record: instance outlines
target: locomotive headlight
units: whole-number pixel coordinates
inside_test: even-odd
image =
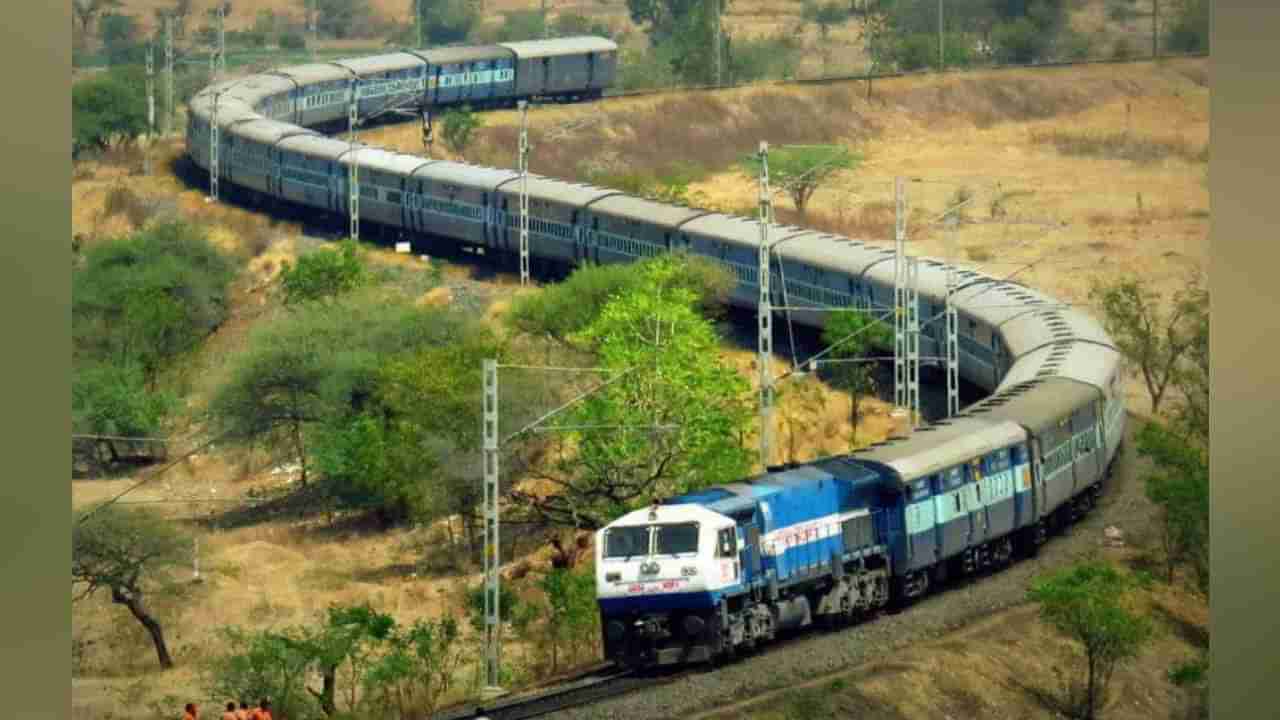
[[[698,568],[695,566],[684,566],[682,569],[682,576],[689,577],[696,576],[698,572]]]

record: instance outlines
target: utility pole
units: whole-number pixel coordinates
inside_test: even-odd
[[[218,100],[223,91],[219,90],[214,93],[210,123],[210,199],[216,203],[219,199],[219,177],[220,173],[219,160],[219,129],[217,115]]]
[[[909,409],[911,428],[916,427],[919,410],[919,355],[918,340],[919,330],[917,282],[918,274],[917,259],[907,257],[905,249],[906,233],[906,196],[904,179],[899,177],[895,179],[895,308],[894,312],[895,326],[895,405]]]
[[[310,52],[313,62],[316,58],[316,46],[318,33],[317,24],[317,19],[319,11],[317,2],[319,0],[310,0],[310,11],[308,14],[310,17],[310,27],[311,35]]]
[[[421,11],[420,0],[415,0],[414,4],[415,22],[415,26],[417,43],[416,48],[423,48],[423,28],[421,18]]]
[[[484,359],[482,363],[483,383],[483,480],[484,562],[485,584],[484,598],[485,618],[485,646],[486,690],[492,693],[500,693],[499,661],[500,651],[500,616],[499,597],[500,585],[499,522],[498,499],[499,492],[498,453],[499,447],[498,424],[498,371],[496,359]]]
[[[542,33],[543,40],[549,38],[549,32],[547,10],[547,0],[541,0],[541,15],[543,28]]]
[[[155,108],[154,85],[154,42],[149,42],[146,55],[146,80],[148,115],[147,134],[147,144],[144,154],[144,170],[147,175],[151,175],[151,146],[153,142],[155,133]]]
[[[945,68],[944,55],[944,0],[938,0],[938,68],[940,72]]]
[[[174,60],[172,26],[172,17],[166,14],[164,20],[165,50],[166,96],[166,108],[164,128],[162,134],[166,135],[172,131],[172,126],[176,117],[174,83]]]
[[[520,221],[519,244],[521,286],[528,286],[530,273],[529,228],[528,162],[530,149],[528,141],[527,126],[527,118],[528,106],[527,101],[521,100],[519,104],[520,117],[519,158],[520,186]]]
[[[225,72],[225,17],[226,3],[220,0],[217,9],[218,37],[218,46],[217,59],[219,74],[219,79]]]
[[[350,224],[350,237],[357,242],[359,241],[359,166],[356,155],[357,151],[358,103],[359,78],[352,78],[348,117],[349,123],[349,139],[351,150],[351,158],[349,168],[349,202]]]
[[[772,316],[770,283],[771,273],[769,257],[768,230],[772,217],[772,211],[767,160],[768,152],[768,143],[762,140],[759,146],[759,156],[761,161],[759,209],[760,241],[758,249],[758,357],[760,392],[760,463],[766,470],[769,464],[770,450],[771,415],[773,399],[772,375],[770,362],[772,354]]]
[[[722,45],[721,0],[716,0],[715,46],[715,80],[717,88],[722,86],[722,68],[721,49]]]
[[[1153,4],[1152,21],[1152,58],[1158,58],[1159,52],[1159,0],[1152,0]]]
[[[953,260],[947,264],[946,279],[945,310],[944,314],[946,331],[945,348],[947,406],[947,417],[953,417],[959,413],[958,315],[954,297],[958,285]],[[955,256],[954,225],[950,232],[951,240],[952,260]]]

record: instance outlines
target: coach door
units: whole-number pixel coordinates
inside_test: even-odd
[[[969,516],[970,532],[969,540],[970,546],[985,542],[989,529],[989,521],[985,499],[986,495],[990,493],[990,487],[983,487],[986,480],[983,471],[982,457],[971,460],[967,468],[968,480],[965,490],[965,506]]]

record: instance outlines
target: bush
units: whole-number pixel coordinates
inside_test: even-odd
[[[280,35],[278,42],[279,47],[284,50],[302,50],[306,48],[307,44],[304,35],[298,32],[285,32]]]
[[[194,347],[226,317],[226,287],[236,271],[232,261],[209,243],[202,230],[193,226],[177,222],[161,224],[125,237],[105,242],[88,251],[83,268],[75,270],[72,277],[73,301],[72,308],[73,360],[119,364],[136,361],[150,384],[159,370]]]
[[[797,66],[799,44],[795,39],[787,36],[768,38],[734,40],[729,49],[728,64],[731,82],[744,83],[767,79],[788,79],[794,76]]]
[[[1167,31],[1163,44],[1166,50],[1183,53],[1204,52],[1209,51],[1210,7],[1209,0],[1183,0],[1176,13],[1176,19]]]
[[[937,41],[936,36],[924,34],[911,34],[900,39],[893,51],[894,58],[901,70],[909,72],[936,65],[937,60]]]
[[[147,130],[145,85],[137,68],[113,68],[113,69],[96,77],[75,84],[72,89],[72,152],[75,157],[88,150],[105,150],[115,145],[131,142]]]
[[[303,302],[330,299],[355,289],[368,281],[368,272],[358,246],[353,240],[346,240],[334,251],[321,250],[298,257],[296,265],[285,263],[280,275],[280,281],[284,292],[286,305]]]

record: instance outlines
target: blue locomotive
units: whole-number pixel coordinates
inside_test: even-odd
[[[1070,522],[1094,505],[1106,467],[1102,438],[1107,431],[1099,390],[1071,380],[1051,380],[1032,397],[1024,394],[976,405],[957,418],[917,430],[913,438],[888,441],[856,453],[774,471],[749,480],[687,494],[623,516],[599,531],[596,546],[597,590],[607,657],[629,666],[662,665],[711,660],[772,640],[780,631],[807,626],[817,620],[839,623],[898,601],[914,600],[947,578],[1003,566],[1012,560],[1016,547],[1034,551],[1054,526]],[[1072,407],[1071,419],[1063,427],[1057,408]]]

